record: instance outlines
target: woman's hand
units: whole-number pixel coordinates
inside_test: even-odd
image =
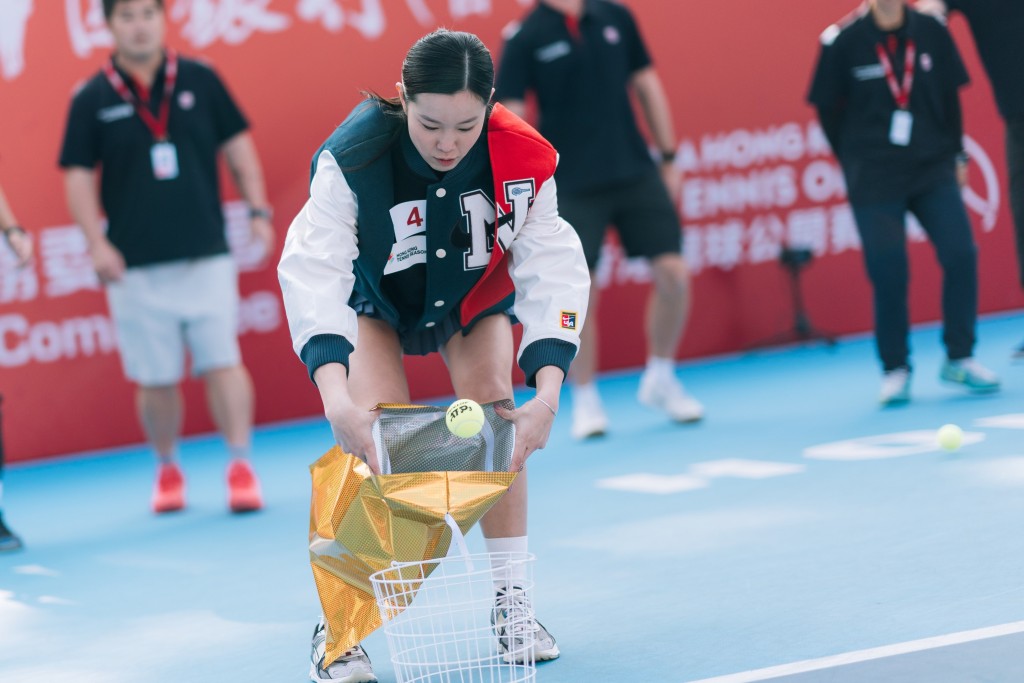
[[[554,421],[557,404],[548,399],[544,399],[550,406],[535,398],[512,410],[496,405],[495,410],[499,416],[514,423],[516,429],[515,440],[510,471],[521,471],[527,459],[532,453],[545,447]]]
[[[359,406],[352,401],[347,388],[347,368],[340,363],[328,363],[317,368],[313,376],[322,398],[326,418],[330,424],[335,441],[346,452],[364,461],[374,474],[380,474],[378,460],[372,436],[372,426],[377,417],[376,413]]]
[[[90,246],[90,255],[94,268],[101,283],[105,284],[118,281],[123,277],[126,267],[124,258],[120,251],[104,237],[98,240]]]
[[[325,415],[331,426],[336,443],[346,452],[364,461],[374,474],[380,474],[378,458],[372,436],[372,426],[377,417],[376,413],[357,406],[350,401],[339,405],[325,406]]]

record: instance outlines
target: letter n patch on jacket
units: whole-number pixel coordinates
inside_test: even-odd
[[[561,328],[575,330],[577,327],[577,313],[575,312],[561,311]]]

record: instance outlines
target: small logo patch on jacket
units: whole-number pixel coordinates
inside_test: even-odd
[[[561,327],[565,329],[570,329],[575,330],[577,326],[577,313],[575,312],[561,311]]]

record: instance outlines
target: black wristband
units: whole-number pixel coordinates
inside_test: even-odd
[[[676,158],[676,153],[673,149],[673,151],[660,151],[660,161],[663,163],[673,163]]]
[[[18,233],[24,235],[27,233],[21,226],[17,225],[11,225],[3,229],[3,233],[5,237],[9,239],[11,233]]]
[[[272,209],[265,207],[249,207],[249,218],[252,219],[261,218],[269,221],[272,220],[273,214]]]

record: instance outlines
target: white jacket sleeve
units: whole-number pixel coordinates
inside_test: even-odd
[[[585,320],[589,295],[590,277],[579,238],[571,226],[558,215],[556,185],[553,176],[541,186],[525,221],[509,247],[509,269],[515,288],[514,312],[525,328],[518,355],[521,366],[523,353],[531,344],[548,340],[558,340],[570,343],[578,350],[579,334]]]
[[[358,256],[357,213],[356,198],[332,154],[325,150],[320,155],[310,187],[310,197],[290,225],[278,269],[278,274],[294,350],[301,358],[303,349],[315,335],[334,335],[342,337],[354,348],[357,341],[356,313],[348,304],[354,285],[353,261]]]

